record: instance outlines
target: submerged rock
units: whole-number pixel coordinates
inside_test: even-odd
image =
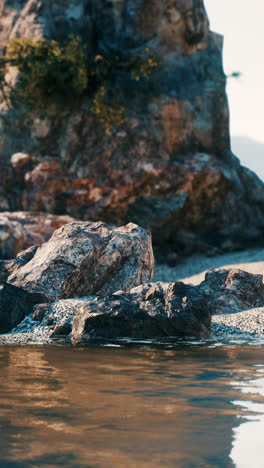
[[[69,298],[93,295],[105,295],[121,289],[125,291],[150,280],[153,274],[154,262],[151,241],[151,235],[143,229],[132,223],[122,227],[112,227],[103,223],[75,222],[66,225],[55,231],[50,240],[38,248],[21,253],[13,265],[8,281],[12,284],[30,291],[45,293],[49,300],[53,301],[63,298]]]
[[[214,314],[237,312],[247,309],[259,308],[264,306],[264,291],[263,276],[259,274],[253,274],[234,268],[229,269],[213,270],[206,273],[205,279],[198,287],[200,291],[206,294],[208,303]]]
[[[32,310],[34,305],[38,303],[45,302],[45,297],[41,294],[32,294],[22,289],[9,284],[2,281],[0,281],[0,333],[5,333],[10,331],[22,321],[26,315],[30,314]]]

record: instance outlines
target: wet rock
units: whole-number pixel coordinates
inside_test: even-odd
[[[134,288],[128,293],[118,292],[106,298],[89,298],[73,319],[73,328],[71,338],[73,344],[88,343],[94,340],[108,340],[127,337],[137,339],[144,339],[176,337],[190,337],[203,338],[209,336],[211,319],[210,309],[203,294],[197,288],[179,283],[151,283]]]
[[[45,302],[45,297],[41,294],[32,294],[20,288],[18,288],[3,281],[0,281],[0,333],[5,333],[10,331],[22,321],[26,315],[28,315],[32,310],[34,305],[38,303]]]
[[[198,286],[199,290],[205,294],[210,308],[213,312],[215,314],[238,312],[247,309],[259,308],[264,306],[264,291],[263,276],[259,274],[253,274],[237,269],[231,268],[233,269],[212,270],[207,273],[203,282]]]
[[[37,244],[40,245],[49,239],[55,230],[67,223],[74,221],[74,219],[68,216],[63,216],[55,215],[39,212],[2,212],[0,215],[0,258],[5,259],[13,259],[19,252]]]
[[[103,295],[108,294],[120,289],[126,290],[150,280],[153,274],[154,262],[150,234],[143,229],[131,223],[123,227],[112,227],[100,222],[96,223],[86,222],[74,222],[66,225],[55,231],[51,239],[36,250],[33,256],[31,251],[27,263],[23,252],[18,258],[24,257],[21,267],[17,261],[12,272],[8,279],[10,283],[30,291],[43,292],[52,301],[62,298],[80,297],[98,294]]]

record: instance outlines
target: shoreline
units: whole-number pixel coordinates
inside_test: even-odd
[[[196,285],[203,281],[205,274],[208,270],[214,268],[218,269],[223,268],[237,268],[255,274],[264,274],[264,249],[252,249],[250,250],[226,254],[213,257],[197,256],[189,257],[174,267],[166,265],[156,265],[153,282],[160,281],[168,282],[177,281],[181,281],[187,284],[191,284]],[[254,308],[231,313],[225,313],[212,316],[212,322],[211,335],[205,342],[219,344],[225,344],[245,341],[249,344],[256,343],[264,344],[264,306],[259,308]],[[29,316],[18,326],[18,330],[13,333],[0,335],[0,346],[5,344],[14,345],[54,345],[67,344],[67,339],[59,340],[55,340],[50,338],[47,330],[42,330],[37,327],[33,330],[29,331],[27,327],[31,321]],[[23,322],[27,325],[23,328]],[[204,343],[203,339],[200,344]]]
[[[243,270],[249,273],[264,275],[264,249],[258,248],[241,251],[214,256],[207,257],[209,256],[196,255],[182,259],[178,264],[172,267],[165,264],[157,264],[155,267],[155,271],[153,281],[162,281],[166,282],[175,281],[181,281],[187,284],[197,285],[204,280],[206,272],[211,269],[236,268]]]

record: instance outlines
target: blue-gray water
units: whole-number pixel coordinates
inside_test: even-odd
[[[227,346],[190,345],[171,349],[151,349],[143,346],[136,348],[92,348],[73,349],[69,347],[34,347],[0,346],[0,467],[32,468],[47,467],[84,468],[214,468],[219,467],[264,468],[264,355],[262,346],[235,345]]]

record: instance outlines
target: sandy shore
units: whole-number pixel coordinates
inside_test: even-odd
[[[170,267],[167,265],[156,265],[154,281],[162,281],[166,282],[175,281],[182,281],[187,284],[191,284],[196,285],[205,279],[205,274],[209,269],[230,268],[238,268],[247,272],[257,274],[264,274],[264,249],[252,249],[246,251],[230,253],[213,257],[197,256],[190,257],[184,260],[174,267]]]

